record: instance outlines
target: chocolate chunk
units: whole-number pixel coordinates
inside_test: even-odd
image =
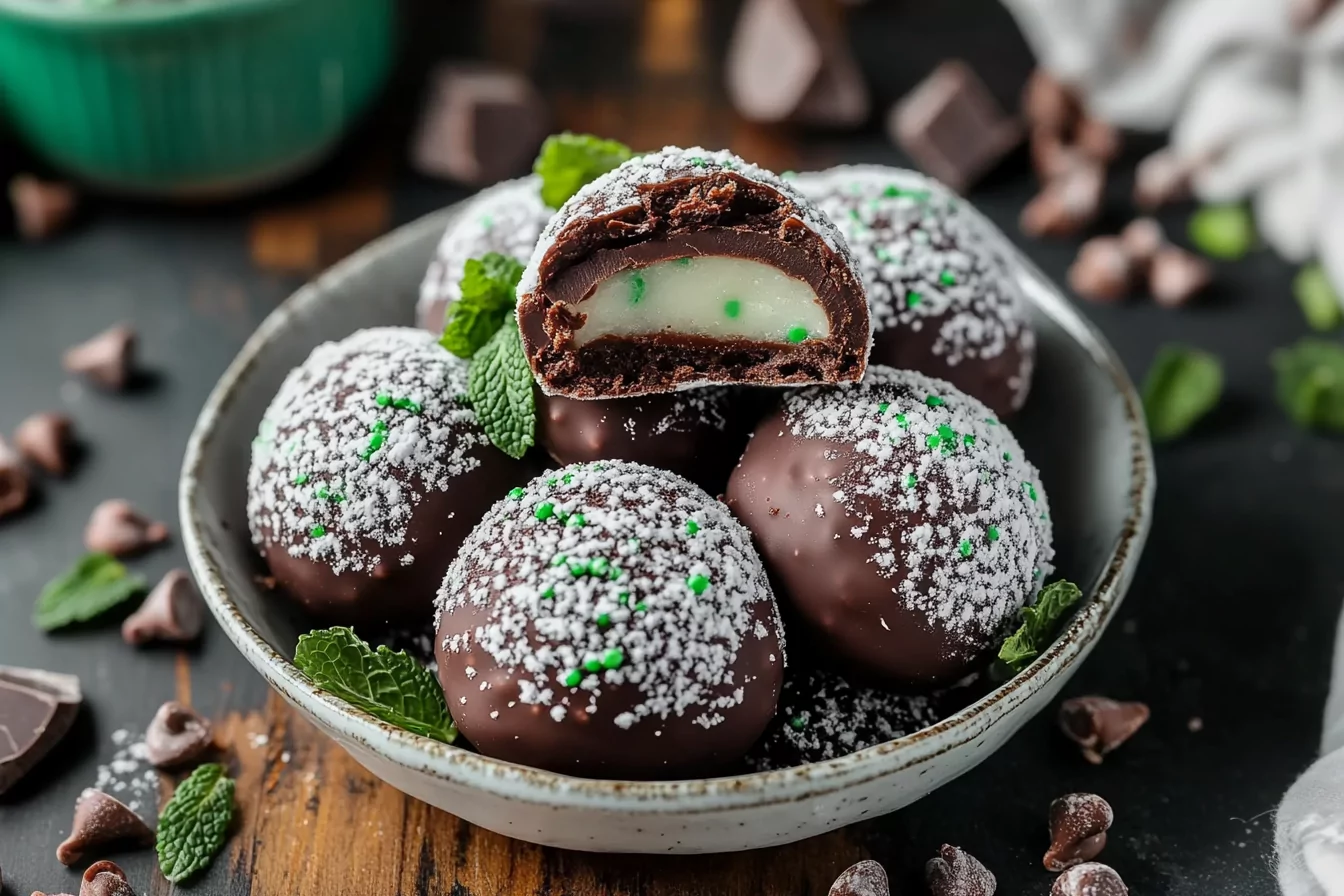
[[[1051,890],[1051,896],[1128,896],[1129,891],[1118,874],[1109,866],[1099,863],[1085,863],[1069,869],[1057,878]]]
[[[1063,733],[1080,746],[1085,758],[1093,764],[1100,764],[1104,755],[1114,750],[1131,737],[1149,719],[1150,709],[1142,702],[1120,702],[1101,696],[1086,696],[1065,700],[1060,707],[1058,721]]]
[[[78,194],[70,184],[62,182],[45,181],[29,174],[19,174],[10,181],[8,191],[14,214],[16,230],[22,239],[35,242],[46,240],[63,230],[73,217],[78,205]]]
[[[118,557],[136,554],[167,541],[168,531],[166,525],[151,520],[136,511],[129,502],[117,498],[100,503],[94,510],[86,527],[84,537],[86,546],[90,551],[107,553]]]
[[[1103,164],[1108,164],[1116,159],[1122,149],[1122,139],[1117,128],[1108,123],[1085,115],[1078,124],[1075,136],[1075,145],[1087,156]]]
[[[1134,203],[1144,210],[1154,210],[1162,206],[1186,197],[1190,188],[1191,167],[1183,161],[1171,149],[1163,149],[1149,155],[1139,162],[1135,172]]]
[[[124,872],[115,862],[103,860],[92,864],[83,874],[80,889],[79,896],[136,896],[134,889],[129,883]]]
[[[137,338],[134,330],[123,324],[111,328],[83,343],[67,350],[63,357],[63,365],[68,372],[83,375],[95,384],[108,390],[119,391],[125,389],[130,379],[134,365]]]
[[[1166,243],[1165,234],[1160,224],[1152,217],[1142,217],[1134,220],[1124,228],[1119,237],[1124,251],[1137,270],[1141,272],[1147,271],[1157,253]]]
[[[888,120],[888,130],[895,142],[924,170],[959,192],[964,192],[986,174],[1022,141],[1023,133],[1020,124],[999,106],[984,83],[966,63],[959,60],[949,60],[941,65],[893,108]]]
[[[1212,265],[1204,259],[1176,246],[1168,245],[1159,250],[1153,258],[1149,272],[1149,291],[1156,302],[1166,307],[1178,307],[1186,304],[1211,283],[1213,275]]]
[[[1096,237],[1083,244],[1075,261],[1068,271],[1068,282],[1071,289],[1083,298],[1093,302],[1108,303],[1124,298],[1130,290],[1134,266],[1119,237]]]
[[[925,877],[933,896],[993,896],[996,889],[996,878],[978,860],[959,847],[943,844],[939,850],[939,856],[928,861],[925,870]]]
[[[24,420],[16,430],[14,440],[19,452],[30,461],[53,475],[64,476],[69,470],[73,449],[73,424],[69,417],[61,413],[46,412],[33,415]]]
[[[1023,89],[1021,105],[1023,115],[1032,129],[1060,139],[1072,133],[1082,113],[1081,102],[1076,92],[1042,68],[1037,68],[1032,73]]]
[[[170,768],[189,764],[203,755],[213,746],[212,729],[210,722],[188,707],[174,701],[170,701],[163,704],[156,713],[145,734],[145,745],[150,762],[158,768]]]
[[[4,793],[33,768],[66,734],[77,716],[82,699],[79,680],[76,676],[0,665],[0,755],[0,794]]]
[[[1044,856],[1043,863],[1047,870],[1058,872],[1094,859],[1106,846],[1107,832],[1113,822],[1113,809],[1103,798],[1091,793],[1071,793],[1058,798],[1051,803],[1049,810],[1049,829],[1052,843]]]
[[[746,0],[737,21],[725,64],[726,87],[734,107],[748,121],[771,123],[787,121],[814,126],[847,127],[861,124],[867,117],[870,105],[869,92],[851,51],[841,23],[829,4],[815,0]]]
[[[1019,224],[1023,232],[1032,237],[1059,237],[1072,235],[1088,226],[1100,213],[1105,181],[1104,168],[1092,159],[1071,166],[1047,183],[1046,187],[1022,210]]]
[[[412,162],[418,172],[474,185],[492,183],[527,171],[548,130],[547,111],[537,89],[521,74],[494,67],[447,65],[439,67],[430,75],[428,93],[412,145]]]
[[[881,864],[872,860],[864,860],[851,866],[840,874],[830,888],[828,896],[891,896],[888,876]]]
[[[30,477],[21,457],[0,437],[0,518],[21,510],[28,502],[30,495]]]
[[[56,856],[61,863],[70,866],[79,861],[87,851],[117,844],[136,847],[153,846],[155,838],[154,832],[139,815],[115,798],[101,791],[86,788],[77,802],[69,837],[57,847]]]
[[[122,626],[122,635],[125,643],[137,646],[153,641],[186,642],[194,640],[200,635],[204,623],[205,609],[199,591],[189,574],[181,569],[174,569],[165,575],[145,599],[137,611],[125,619]]]

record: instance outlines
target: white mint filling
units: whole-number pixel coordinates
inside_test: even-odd
[[[830,334],[829,320],[810,285],[762,262],[722,256],[699,256],[659,262],[640,268],[627,269],[601,282],[574,310],[587,316],[585,323],[573,336],[577,347],[604,336],[635,336],[659,334],[688,334],[723,340],[743,338],[758,342],[788,344],[827,338]]]

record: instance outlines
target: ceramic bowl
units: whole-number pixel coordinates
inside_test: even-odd
[[[249,446],[263,412],[284,377],[317,344],[368,326],[412,323],[419,283],[440,235],[457,210],[450,208],[413,223],[370,245],[296,293],[262,324],[223,376],[202,410],[188,447],[180,485],[181,526],[189,562],[215,617],[245,657],[284,698],[380,779],[413,796],[498,833],[545,845],[603,852],[696,853],[746,850],[799,840],[904,807],[985,760],[1030,718],[1050,703],[1108,626],[1129,585],[1147,532],[1154,486],[1151,450],[1138,397],[1112,350],[1049,281],[1025,261],[1023,269],[1040,343],[1040,361],[1028,407],[1011,425],[1040,470],[1055,514],[1058,572],[1083,586],[1086,600],[1059,638],[1029,669],[963,711],[918,733],[830,761],[784,770],[713,779],[643,782],[582,779],[510,764],[391,727],[311,685],[291,663],[294,645],[308,624],[253,581],[262,566],[248,540],[244,498]]]

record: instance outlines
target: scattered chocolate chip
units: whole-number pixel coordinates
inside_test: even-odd
[[[1149,271],[1149,291],[1156,302],[1166,307],[1178,307],[1186,304],[1209,285],[1213,276],[1213,269],[1208,261],[1176,246],[1168,245],[1159,250],[1154,256]]]
[[[56,858],[63,864],[69,866],[79,861],[87,851],[114,844],[141,847],[153,846],[155,838],[154,833],[140,816],[120,801],[101,791],[86,788],[77,802],[69,837],[57,847]]]
[[[62,231],[73,217],[78,205],[78,193],[69,183],[42,180],[30,174],[21,174],[12,178],[8,186],[9,199],[14,211],[16,230],[22,239],[35,242],[46,240]]]
[[[1081,115],[1081,103],[1076,92],[1041,67],[1033,71],[1024,88],[1021,103],[1022,113],[1032,128],[1060,139],[1072,132]]]
[[[103,860],[93,864],[84,872],[81,883],[79,896],[137,896],[129,883],[123,870],[112,861]]]
[[[1129,891],[1118,874],[1107,865],[1093,862],[1078,865],[1066,871],[1057,878],[1051,890],[1051,896],[1128,896]]]
[[[137,610],[123,621],[122,636],[127,644],[138,646],[152,641],[183,642],[194,641],[200,634],[205,620],[205,608],[196,585],[188,573],[180,568],[167,573],[148,595]]]
[[[1043,863],[1047,870],[1059,872],[1096,858],[1106,845],[1107,833],[1113,822],[1113,809],[1103,798],[1091,793],[1071,793],[1058,798],[1051,803],[1049,810],[1049,829],[1052,843],[1044,856]]]
[[[125,389],[130,379],[134,364],[137,338],[134,330],[124,325],[117,325],[83,343],[67,350],[63,357],[63,365],[68,372],[85,376],[96,385],[109,390],[118,391]]]
[[[989,171],[1021,142],[1023,134],[1020,124],[999,106],[984,83],[966,62],[950,60],[943,63],[893,108],[888,120],[888,130],[894,140],[921,168],[959,192],[964,192]]]
[[[1300,32],[1309,30],[1321,21],[1333,8],[1338,0],[1290,0],[1289,9],[1290,22],[1295,30]]]
[[[113,499],[99,504],[94,510],[85,529],[85,544],[89,551],[124,556],[139,553],[167,541],[168,531],[166,525],[151,520],[137,512],[128,501]]]
[[[1083,298],[1093,302],[1110,303],[1124,298],[1130,291],[1134,270],[1134,266],[1120,239],[1116,237],[1096,237],[1084,243],[1068,272],[1068,282],[1071,289]]]
[[[996,889],[996,878],[978,860],[959,847],[943,844],[939,850],[939,856],[929,860],[925,868],[925,877],[933,896],[993,896]]]
[[[1109,164],[1117,158],[1122,148],[1122,140],[1118,129],[1112,125],[1099,119],[1084,116],[1078,124],[1075,136],[1075,144],[1079,150],[1089,157],[1103,164]]]
[[[15,432],[14,441],[19,452],[30,461],[47,472],[61,477],[68,473],[73,449],[73,424],[69,417],[61,413],[45,412],[30,416],[21,423]]]
[[[1119,237],[1125,252],[1135,267],[1142,272],[1146,272],[1157,253],[1166,243],[1165,234],[1160,224],[1152,217],[1140,217],[1130,222],[1122,231]]]
[[[1149,719],[1150,711],[1146,704],[1139,702],[1121,702],[1100,696],[1085,696],[1065,700],[1060,707],[1058,721],[1063,733],[1080,746],[1085,758],[1094,764],[1100,764],[1104,755],[1114,750],[1126,741]]]
[[[23,508],[27,503],[31,494],[29,474],[20,456],[0,437],[0,518],[15,513]]]
[[[828,896],[890,896],[890,889],[888,877],[884,869],[877,861],[865,860],[852,865],[840,874],[830,888]]]
[[[1191,717],[1187,722],[1187,730],[1192,733],[1197,733],[1203,730],[1204,726],[1204,723],[1201,717]]]
[[[1169,149],[1163,149],[1149,155],[1138,163],[1135,174],[1134,203],[1142,209],[1153,210],[1186,197],[1190,188],[1191,168]]]
[[[145,744],[149,761],[158,768],[171,768],[189,764],[203,755],[213,746],[212,731],[209,721],[188,707],[174,701],[170,701],[163,704],[156,713],[145,734]]]
[[[1100,213],[1105,181],[1105,172],[1101,165],[1092,160],[1073,166],[1048,182],[1044,189],[1022,211],[1019,224],[1024,233],[1033,237],[1055,237],[1072,235],[1087,227]]]
[[[79,680],[76,676],[9,666],[0,666],[0,723],[7,734],[0,742],[0,794],[4,793],[33,768],[68,732],[78,713],[82,700]]]
[[[1052,180],[1065,174],[1074,167],[1085,161],[1086,157],[1078,148],[1066,144],[1059,135],[1037,129],[1032,131],[1029,146],[1033,169],[1042,183],[1048,184]]]

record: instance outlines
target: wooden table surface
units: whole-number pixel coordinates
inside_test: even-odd
[[[29,611],[40,585],[81,554],[81,530],[93,505],[120,496],[175,525],[176,475],[187,436],[208,390],[251,330],[303,278],[265,273],[249,257],[248,234],[274,210],[374,178],[398,224],[465,194],[368,159],[392,159],[402,140],[396,115],[378,117],[337,161],[285,194],[216,209],[175,209],[99,202],[76,232],[39,247],[0,243],[0,433],[35,411],[59,407],[73,416],[88,453],[70,480],[46,482],[33,510],[0,525],[0,662],[79,674],[87,708],[57,753],[0,803],[0,860],[6,894],[77,891],[78,877],[53,859],[77,796],[117,752],[116,731],[141,732],[161,701],[177,697],[214,719],[238,779],[239,818],[224,854],[190,889],[199,894],[452,894],[458,896],[823,894],[840,869],[865,856],[886,863],[898,894],[924,893],[919,870],[942,841],[964,845],[998,875],[1001,894],[1046,894],[1052,879],[1040,866],[1048,801],[1069,790],[1098,791],[1115,805],[1117,821],[1105,855],[1138,894],[1272,894],[1272,807],[1313,755],[1344,571],[1344,518],[1328,511],[1344,494],[1340,444],[1296,431],[1275,407],[1267,355],[1306,332],[1287,290],[1292,270],[1264,252],[1220,269],[1220,282],[1204,304],[1175,314],[1144,304],[1088,309],[1138,377],[1163,341],[1185,341],[1217,351],[1227,363],[1228,394],[1223,406],[1194,437],[1159,452],[1156,522],[1137,580],[1116,624],[1067,690],[1148,701],[1154,718],[1136,738],[1099,768],[1087,765],[1042,716],[977,769],[904,811],[800,844],[743,855],[669,858],[589,855],[532,847],[469,825],[386,787],[286,708],[213,625],[193,649],[129,649],[110,622],[48,636],[31,629]],[[656,107],[586,84],[585,62],[570,60],[571,81],[550,82],[560,123],[619,136],[638,146],[685,139],[725,144],[780,168],[843,160],[900,162],[878,135],[799,141],[746,125],[670,81]],[[881,92],[943,54],[962,52],[1009,97],[1028,69],[1026,53],[990,0],[950,0],[902,18],[879,2],[856,13],[855,38]],[[107,396],[62,378],[59,351],[119,320],[137,324],[152,381],[131,395]],[[1020,158],[971,197],[1009,232],[1033,185]],[[169,892],[149,852],[113,854],[140,893]],[[1025,246],[1049,274],[1063,278],[1075,241]],[[134,564],[150,577],[184,563],[177,543]],[[548,51],[514,47],[497,18],[474,19],[502,55]],[[728,11],[712,5],[704,33],[722,36]],[[910,54],[891,60],[892,33]],[[1179,231],[1185,211],[1176,209],[1166,222]],[[1122,173],[1113,185],[1116,198],[1128,188]]]

